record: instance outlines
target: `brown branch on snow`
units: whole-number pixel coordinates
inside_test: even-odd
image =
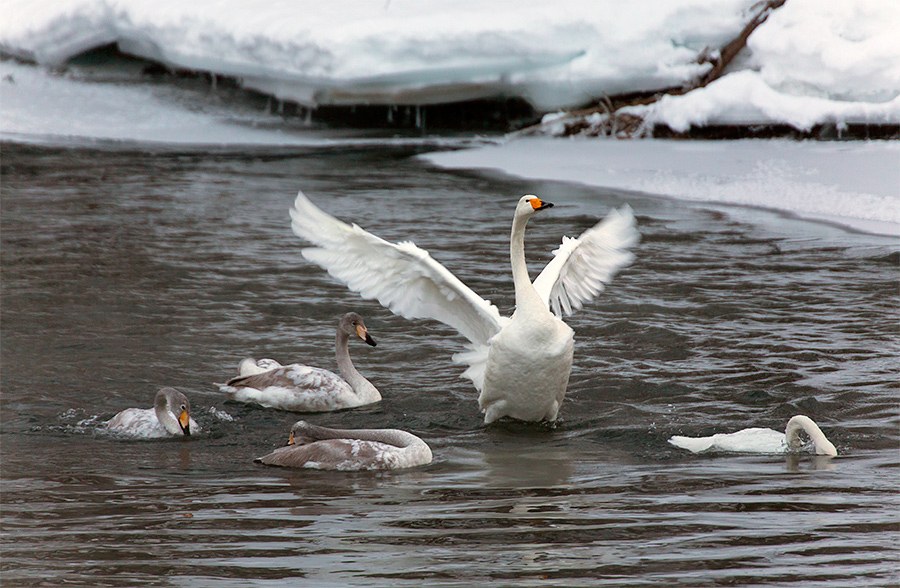
[[[718,59],[712,60],[713,68],[687,91],[702,87],[719,78],[724,70],[745,46],[749,37],[759,25],[766,21],[772,11],[782,6],[786,0],[766,0],[762,5],[760,9],[741,31],[739,35],[720,50]],[[760,3],[754,6],[759,7]]]
[[[751,19],[734,39],[717,51],[703,50],[696,59],[700,63],[711,63],[712,67],[705,75],[683,86],[664,88],[657,90],[624,94],[611,97],[604,96],[598,105],[568,112],[564,117],[565,130],[562,135],[586,134],[632,137],[647,132],[639,117],[630,113],[618,113],[620,109],[627,106],[647,105],[656,102],[666,95],[677,96],[705,86],[721,77],[725,69],[745,46],[749,37],[758,26],[765,22],[771,12],[784,4],[787,0],[765,0],[753,6],[756,11]],[[543,134],[543,124],[539,123],[520,130],[521,134]],[[592,116],[592,121],[584,120]]]

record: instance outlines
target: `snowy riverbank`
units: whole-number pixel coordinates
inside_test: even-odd
[[[530,138],[514,140],[502,145],[423,155],[425,159],[442,167],[458,169],[493,169],[528,179],[569,181],[595,186],[645,192],[679,199],[762,207],[784,212],[803,218],[828,222],[865,232],[900,237],[900,143],[883,141],[845,143],[777,140],[697,141],[569,139]]]
[[[518,98],[527,101],[538,113],[590,104],[605,96],[647,92],[688,85],[710,71],[721,47],[736,37],[760,9],[757,0],[638,0],[625,4],[612,0],[562,0],[555,3],[459,0],[370,2],[360,1],[275,0],[262,4],[231,0],[59,0],[52,2],[9,0],[0,23],[0,49],[5,55],[54,68],[85,51],[114,43],[121,52],[170,68],[232,78],[242,87],[308,108],[332,105],[432,105],[482,99]],[[787,125],[805,131],[815,125],[900,125],[900,3],[889,0],[791,0],[775,10],[748,38],[744,49],[715,83],[640,111],[649,122],[678,130],[710,124]]]

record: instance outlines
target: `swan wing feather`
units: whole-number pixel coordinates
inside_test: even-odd
[[[235,388],[250,388],[258,390],[264,390],[268,388],[281,388],[299,391],[313,391],[328,390],[334,388],[349,388],[348,384],[339,376],[327,370],[299,364],[291,364],[260,373],[236,377],[229,380],[224,386]]]
[[[219,384],[219,389],[232,399],[241,402],[256,404],[266,407],[303,412],[323,412],[359,406],[364,403],[348,383],[335,373],[323,369],[299,364],[291,364],[262,373],[233,378],[225,384]]]
[[[121,435],[136,438],[152,439],[172,436],[159,421],[154,409],[146,409],[130,408],[122,411],[106,422],[107,429]],[[190,421],[190,431],[193,436],[199,433],[203,430],[191,416]]]
[[[108,429],[122,435],[144,438],[157,438],[166,437],[170,435],[159,421],[153,409],[130,408],[122,411],[116,415],[105,424]]]
[[[599,294],[618,271],[632,262],[635,256],[628,249],[637,244],[640,238],[633,213],[630,207],[626,205],[618,209],[614,209],[601,221],[577,238],[563,237],[560,247],[554,251],[554,257],[532,284],[542,299],[557,316],[570,315]]]
[[[496,307],[479,296],[425,251],[410,242],[392,243],[373,235],[355,224],[349,225],[329,215],[314,205],[301,191],[297,196],[291,211],[293,233],[315,246],[301,250],[304,257],[322,267],[332,276],[366,299],[374,299],[396,314],[408,319],[433,319],[452,327],[475,345],[483,345],[501,329],[501,318]]]

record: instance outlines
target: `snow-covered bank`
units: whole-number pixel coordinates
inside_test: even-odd
[[[595,136],[599,135],[650,136],[661,127],[677,134],[708,127],[751,128],[787,126],[808,135],[817,127],[826,126],[840,134],[851,125],[865,128],[882,127],[882,136],[896,135],[900,116],[900,37],[895,33],[900,24],[900,3],[792,0],[768,14],[768,18],[747,37],[746,46],[721,78],[681,95],[676,92],[648,105],[625,106],[613,118],[605,108],[589,113],[560,113],[545,117],[546,124],[528,131],[532,134]]]
[[[769,208],[809,219],[825,221],[876,234],[900,236],[900,143],[879,141],[838,143],[796,142],[782,140],[708,141],[660,141],[565,140],[541,138],[515,140],[502,145],[459,151],[427,154],[421,157],[441,167],[459,169],[493,169],[529,179],[555,180],[655,194],[686,200],[716,202]]]
[[[237,0],[7,0],[0,24],[0,48],[5,53],[46,66],[57,66],[81,52],[113,42],[126,53],[178,68],[234,77],[242,86],[308,106],[382,104],[420,105],[509,96],[524,98],[541,111],[584,105],[605,96],[683,86],[707,72],[719,48],[736,36],[760,5],[756,0],[564,0],[551,3],[535,0],[454,0],[373,2],[368,0],[273,0],[262,4]],[[900,124],[900,3],[893,0],[789,0],[751,35],[743,52],[714,89],[674,99],[645,114],[654,123],[679,128],[722,122],[789,124],[798,128],[823,123]]]
[[[279,136],[284,143],[294,143],[300,140],[277,130],[254,129],[252,125],[266,122],[262,116],[242,116],[238,113],[221,108],[216,112],[191,109],[168,96],[158,96],[145,86],[98,84],[49,74],[44,70],[3,61],[0,65],[0,131],[4,134],[33,140],[56,141],[73,139],[181,143],[226,144],[276,144]]]
[[[664,125],[681,134],[693,128],[714,125],[747,126],[771,124],[788,125],[800,131],[810,131],[815,125],[834,124],[839,131],[849,124],[873,125],[896,124],[900,121],[900,96],[883,103],[833,100],[816,96],[798,96],[777,91],[767,84],[759,73],[743,70],[724,77],[682,96],[664,96],[660,101],[648,106],[627,108],[622,110],[641,116],[647,125]]]
[[[883,124],[900,122],[900,37],[897,33],[900,22],[900,3],[890,1],[790,0],[771,13],[766,21],[747,39],[746,66],[729,73],[706,88],[701,88],[679,97],[667,97],[647,110],[648,120],[681,131],[710,124],[786,124],[804,132],[818,124]]]
[[[444,146],[470,145],[480,141],[435,137],[371,137],[361,132],[338,132],[307,125],[295,116],[290,119],[235,103],[209,99],[204,93],[173,86],[133,83],[103,83],[66,75],[54,75],[46,70],[3,60],[0,64],[0,139],[43,144],[101,144],[106,142],[175,145],[199,145],[232,148],[247,146],[265,147],[350,145],[411,143]]]
[[[116,42],[124,52],[178,68],[200,70],[238,77],[249,87],[306,105],[380,103],[430,104],[506,94],[523,96],[543,109],[577,105],[604,93],[673,86],[709,68],[695,59],[705,47],[718,47],[743,25],[744,13],[756,0],[640,0],[627,11],[615,0],[516,1],[442,0],[423,3],[414,0],[370,1],[277,0],[254,4],[239,0],[58,0],[54,2],[7,1],[5,18],[0,23],[0,46],[8,53],[47,65],[56,65],[87,49]]]

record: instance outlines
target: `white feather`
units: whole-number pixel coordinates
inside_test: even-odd
[[[601,221],[577,238],[563,237],[560,247],[553,252],[555,257],[534,281],[533,285],[542,299],[557,316],[570,315],[599,294],[618,271],[632,262],[634,257],[628,249],[638,243],[640,236],[635,226],[635,221],[631,208],[626,205],[617,210],[613,210]]]
[[[501,329],[503,322],[496,307],[476,294],[425,251],[410,242],[391,243],[368,232],[356,225],[349,225],[321,211],[300,191],[291,210],[293,233],[317,246],[302,250],[305,258],[321,266],[330,274],[366,299],[374,299],[395,313],[409,319],[427,318],[439,321],[455,329],[469,340],[475,349],[487,346],[488,340]]]
[[[669,443],[677,447],[696,453],[708,451],[714,451],[746,453],[785,453],[787,449],[784,433],[765,428],[749,428],[733,433],[718,433],[711,436],[694,438],[682,436],[674,436],[669,439]]]

